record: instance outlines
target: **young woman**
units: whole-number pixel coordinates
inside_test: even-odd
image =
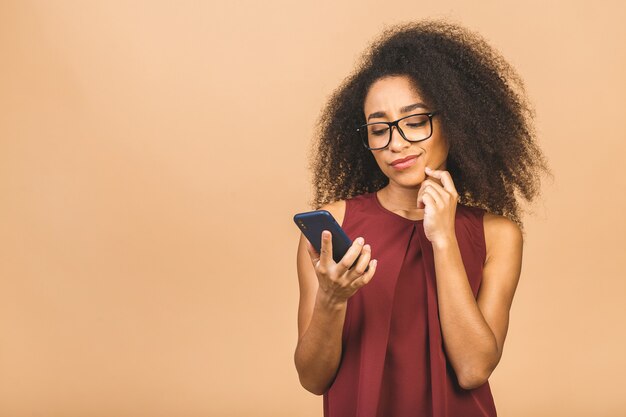
[[[511,66],[477,34],[443,21],[424,21],[390,28],[372,44],[357,67],[332,96],[319,122],[319,137],[314,158],[315,207],[330,211],[354,243],[339,263],[333,262],[330,231],[323,232],[320,254],[301,236],[297,259],[300,294],[298,317],[299,338],[294,359],[302,386],[313,393],[324,396],[324,417],[495,416],[496,411],[488,380],[501,357],[508,326],[509,312],[521,272],[523,231],[517,200],[518,194],[531,202],[538,193],[538,173],[550,171],[536,142],[531,111],[522,82]]]

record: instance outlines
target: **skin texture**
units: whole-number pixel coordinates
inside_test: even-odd
[[[438,122],[433,119],[433,135],[425,141],[410,144],[394,129],[389,147],[371,152],[376,162],[389,181],[378,193],[382,206],[402,216],[415,220],[422,219],[426,236],[433,245],[440,317],[445,350],[462,388],[471,389],[484,384],[500,360],[508,326],[509,311],[520,274],[523,242],[521,229],[507,217],[486,213],[484,220],[487,255],[481,288],[477,300],[472,294],[455,235],[454,223],[458,193],[450,173],[445,170],[449,143],[442,134]],[[372,258],[372,248],[361,238],[356,239],[349,251],[339,263],[332,261],[329,232],[324,232],[320,255],[302,236],[298,251],[298,272],[301,292],[298,319],[299,339],[294,358],[302,386],[319,396],[329,388],[339,366],[341,354],[341,336],[348,299],[375,276],[377,261]],[[428,110],[433,110],[406,76],[383,77],[373,83],[367,94],[364,107],[364,114],[378,113],[380,121],[392,121],[405,116],[399,109],[415,103],[424,103]],[[399,171],[390,166],[390,162],[410,155],[420,155],[412,167]],[[342,224],[345,211],[345,200],[323,206]],[[364,253],[355,269],[348,269],[360,253]],[[371,268],[364,273],[367,264]]]
[[[364,147],[356,129],[367,121],[364,111],[365,97],[374,82],[384,76],[407,75],[425,102],[441,112],[432,120],[439,124],[439,131],[450,143],[445,169],[451,173],[463,204],[483,208],[489,212],[507,217],[523,228],[518,198],[531,201],[539,195],[539,180],[542,174],[551,174],[544,157],[537,144],[533,121],[534,112],[526,97],[524,84],[513,68],[477,34],[447,22],[433,20],[390,27],[368,47],[354,70],[332,94],[318,120],[316,140],[311,160],[314,192],[313,208],[368,192],[377,191],[387,185],[389,179],[379,167],[374,154]]]
[[[470,389],[483,385],[500,360],[508,328],[510,308],[521,272],[523,241],[523,227],[518,199],[522,198],[530,202],[539,195],[539,178],[542,173],[551,174],[536,140],[533,123],[534,113],[526,97],[523,82],[512,67],[477,34],[445,21],[428,20],[389,28],[369,46],[354,70],[331,96],[318,121],[318,132],[312,159],[314,194],[313,207],[326,209],[342,224],[346,199],[368,192],[376,192],[381,204],[389,210],[412,220],[422,219],[426,236],[433,246],[440,318],[446,354],[462,388]],[[307,390],[322,395],[332,383],[341,359],[341,338],[348,298],[376,277],[376,249],[357,239],[340,264],[332,262],[329,236],[324,236],[320,255],[301,236],[297,258],[300,297],[298,313],[298,343],[293,357],[302,384]],[[454,231],[456,207],[458,203],[486,209],[483,222],[487,254],[477,300],[472,295]],[[363,146],[356,128],[373,120],[391,122],[411,113],[439,110],[433,121],[433,136],[423,142],[409,143],[394,129],[391,142],[386,149],[371,151]],[[420,155],[413,166],[400,171],[389,165],[393,160],[410,155]],[[402,108],[420,102],[426,107],[406,112]],[[357,268],[347,269],[362,251],[362,262]],[[365,260],[369,261],[370,269],[365,273]]]

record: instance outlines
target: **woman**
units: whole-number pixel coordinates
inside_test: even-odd
[[[439,21],[426,21],[389,28],[367,51],[354,73],[334,93],[320,119],[320,132],[314,160],[315,207],[330,211],[354,243],[339,263],[333,262],[330,232],[324,231],[320,254],[301,236],[297,260],[300,291],[298,318],[299,339],[294,359],[302,386],[314,394],[323,395],[325,417],[346,416],[496,416],[488,379],[501,358],[508,325],[509,312],[521,271],[523,234],[516,192],[530,202],[538,194],[537,173],[549,170],[535,141],[531,110],[524,93],[523,84],[511,66],[479,36],[459,26]]]

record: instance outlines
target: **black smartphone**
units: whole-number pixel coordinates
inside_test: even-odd
[[[331,232],[332,236],[333,260],[337,263],[341,260],[352,244],[351,240],[334,218],[327,210],[316,210],[308,212],[299,213],[294,216],[294,221],[304,235],[311,243],[318,253],[321,251],[321,236],[323,231],[327,230]],[[359,258],[357,258],[351,267],[355,265]]]
[[[293,216],[293,220],[318,253],[322,247],[322,231],[327,230],[332,234],[333,250],[333,260],[338,263],[352,245],[352,241],[339,225],[331,213],[325,210],[315,210],[304,213],[299,213]],[[352,264],[350,268],[354,267],[361,256],[360,254]],[[369,264],[365,269],[366,273],[370,269]]]

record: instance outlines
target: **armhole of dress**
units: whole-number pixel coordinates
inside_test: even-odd
[[[479,211],[478,218],[480,222],[480,228],[479,226],[480,234],[479,239],[480,239],[482,247],[482,253],[481,272],[484,267],[486,260],[486,248],[485,229],[484,218],[486,211],[485,209],[480,209]]]
[[[349,213],[350,211],[349,207],[350,207],[352,203],[351,199],[346,199],[345,201],[344,199],[345,205],[344,210],[343,219],[340,225],[345,231],[345,226],[347,225],[347,221],[349,217]]]

